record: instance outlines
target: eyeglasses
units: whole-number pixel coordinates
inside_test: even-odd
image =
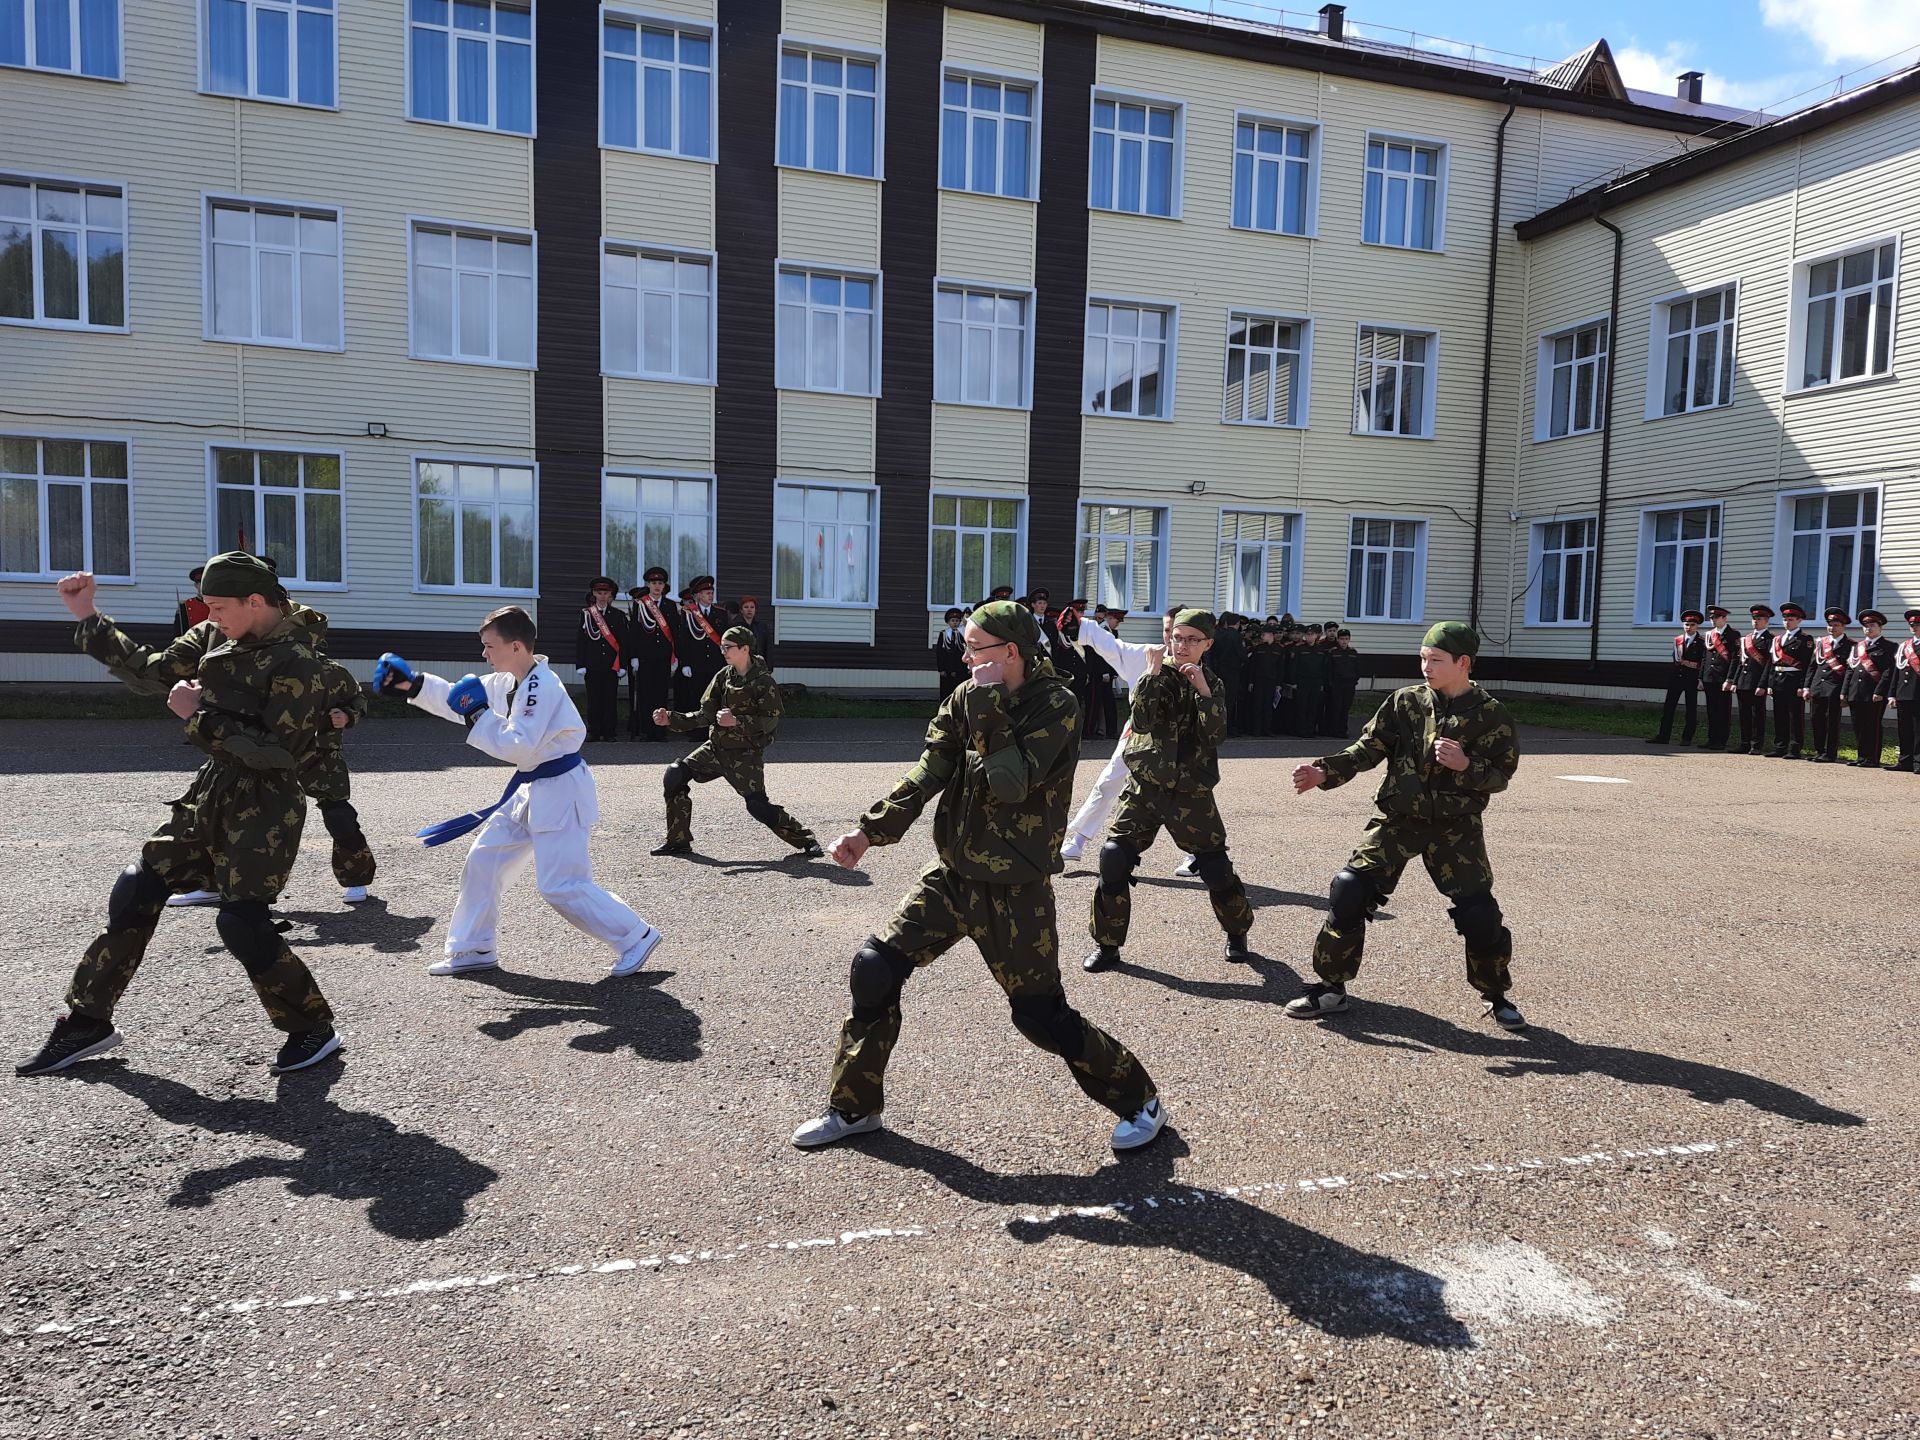
[[[998,642],[991,645],[981,646],[963,645],[963,653],[967,656],[972,657],[993,650],[1007,647],[1015,642]]]

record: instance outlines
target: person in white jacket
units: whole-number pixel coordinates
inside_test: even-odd
[[[1111,756],[1079,810],[1071,818],[1061,852],[1062,860],[1079,860],[1085,849],[1105,826],[1130,777],[1123,756],[1132,731],[1131,723],[1123,727]],[[1148,670],[1150,657],[1156,648],[1164,653],[1170,642],[1174,617],[1184,606],[1172,606],[1163,614],[1163,639],[1160,648],[1122,641],[1107,625],[1081,625],[1079,643],[1099,654],[1130,690]],[[1192,867],[1193,855],[1183,854],[1174,874],[1186,878],[1198,878]]]
[[[419,709],[469,726],[468,744],[515,767],[513,778],[498,804],[417,832],[430,847],[478,830],[468,854],[445,945],[445,958],[429,967],[429,974],[450,975],[495,967],[499,897],[532,859],[542,896],[572,925],[610,947],[618,958],[609,973],[622,976],[638,970],[661,939],[660,933],[621,899],[594,883],[587,841],[598,816],[597,787],[579,752],[586,734],[582,717],[544,655],[533,653],[537,630],[531,617],[517,606],[489,613],[479,630],[482,654],[495,671],[484,678],[469,674],[457,683],[416,671],[396,654],[383,655],[374,672],[377,690],[403,694]]]

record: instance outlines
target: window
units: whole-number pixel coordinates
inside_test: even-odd
[[[777,603],[870,606],[876,583],[874,533],[877,521],[877,490],[871,487],[804,484],[775,482],[775,598]]]
[[[1786,598],[1801,605],[1809,615],[1818,616],[1835,605],[1855,614],[1873,606],[1876,586],[1879,492],[1876,488],[1785,496],[1780,501],[1787,576]]]
[[[1423,250],[1438,250],[1442,245],[1445,147],[1380,136],[1368,137],[1364,187],[1363,240],[1368,243]]]
[[[344,525],[340,455],[336,453],[292,453],[215,447],[212,451],[215,529],[213,551],[246,550],[272,558],[284,583],[337,584],[344,581]]]
[[[415,223],[412,236],[412,354],[421,358],[532,368],[535,362],[534,244],[531,235],[477,231]]]
[[[210,338],[249,343],[330,349],[342,347],[342,297],[338,211],[217,200],[209,202],[208,244],[207,333]]]
[[[1093,300],[1088,303],[1083,402],[1087,414],[1166,419],[1171,415],[1173,309]]]
[[[536,477],[532,466],[422,459],[416,462],[415,479],[417,587],[423,589],[463,589],[494,593],[535,593]]]
[[[1651,624],[1677,624],[1685,609],[1703,610],[1718,595],[1721,521],[1721,506],[1713,504],[1648,510],[1641,515],[1642,621]]]
[[[1232,226],[1299,236],[1307,235],[1311,229],[1312,177],[1314,129],[1310,126],[1242,117],[1236,122],[1232,206]]]
[[[998,586],[1019,587],[1024,565],[1022,537],[1023,499],[938,493],[931,496],[928,608],[974,605]]]
[[[878,277],[783,267],[779,273],[777,332],[777,384],[782,388],[833,391],[862,395],[877,395],[879,328],[877,321]]]
[[[323,107],[335,105],[335,0],[205,0],[204,31],[206,46],[204,88],[215,93]]]
[[[1420,619],[1424,608],[1424,566],[1427,524],[1425,520],[1384,517],[1352,516],[1350,523],[1349,558],[1346,603],[1347,619],[1355,621],[1408,622]]]
[[[1092,208],[1172,218],[1178,209],[1178,168],[1179,106],[1096,95],[1093,107],[1090,172],[1090,204]]]
[[[1253,617],[1293,612],[1299,608],[1299,538],[1302,518],[1297,512],[1221,512],[1217,564],[1217,602],[1221,609]]]
[[[1734,360],[1735,288],[1730,286],[1660,303],[1655,312],[1653,351],[1650,357],[1650,386],[1648,419],[1730,404]]]
[[[1359,334],[1354,431],[1360,433],[1428,437],[1432,434],[1432,398],[1437,337],[1431,332],[1405,331],[1362,326]]]
[[[56,183],[0,176],[0,320],[85,328],[120,329],[126,328],[125,225],[124,193],[119,187]]]
[[[1597,529],[1594,517],[1538,522],[1532,528],[1532,566],[1534,603],[1530,606],[1528,623],[1535,625],[1574,625],[1592,622],[1593,561]]]
[[[1157,610],[1164,605],[1161,577],[1167,527],[1167,509],[1156,507],[1083,503],[1080,507],[1078,592],[1098,603],[1135,612]]]
[[[1595,432],[1605,426],[1607,399],[1608,323],[1603,319],[1541,339],[1536,384],[1536,441]]]
[[[86,569],[105,581],[133,579],[128,448],[124,441],[40,438],[0,434],[0,574],[13,579],[51,578]]]
[[[1307,423],[1307,356],[1310,322],[1302,319],[1235,311],[1229,313],[1223,417],[1224,423],[1303,426]]]
[[[1022,199],[1034,199],[1036,89],[1034,85],[949,73],[943,83],[940,184],[945,188]]]
[[[603,478],[603,517],[602,572],[635,585],[646,569],[658,564],[684,580],[711,571],[712,487],[710,478],[608,474]]]
[[[1028,295],[941,283],[936,290],[935,325],[935,400],[943,402],[1022,408],[1028,404]]]
[[[872,178],[876,175],[879,116],[878,96],[879,64],[877,58],[848,56],[786,46],[781,52],[778,127],[778,161],[779,165]]]
[[[714,108],[713,38],[709,31],[611,16],[603,22],[603,144],[701,160],[713,158]]]
[[[705,382],[713,380],[713,264],[710,256],[608,245],[604,252],[602,283],[604,368],[610,373],[654,379]]]
[[[120,23],[119,0],[0,0],[0,66],[14,66],[111,79],[120,78]]]
[[[1897,245],[1891,240],[1820,260],[1801,262],[1795,266],[1796,324],[1800,376],[1797,389],[1817,388],[1841,381],[1890,373]]]
[[[415,119],[524,134],[533,132],[533,21],[531,0],[410,0],[409,51],[409,115]]]

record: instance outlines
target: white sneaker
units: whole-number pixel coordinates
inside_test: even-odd
[[[1111,1145],[1115,1151],[1127,1151],[1145,1146],[1157,1137],[1165,1123],[1166,1108],[1157,1096],[1134,1115],[1121,1121],[1112,1132]]]
[[[165,902],[168,907],[181,907],[217,904],[221,898],[219,892],[210,890],[194,890],[170,895]]]
[[[608,973],[613,976],[629,975],[639,970],[662,939],[661,932],[649,925],[641,937],[617,960]]]
[[[492,952],[471,951],[447,957],[426,968],[429,975],[445,976],[497,967],[497,957]]]
[[[1195,856],[1191,854],[1183,855],[1182,860],[1173,873],[1176,878],[1189,879],[1196,879],[1200,878],[1195,866]]]
[[[854,1135],[875,1131],[881,1129],[881,1118],[878,1113],[850,1116],[830,1106],[822,1115],[799,1126],[791,1137],[792,1144],[800,1148],[816,1148],[831,1144]]]
[[[1060,853],[1062,859],[1066,861],[1076,861],[1082,859],[1087,841],[1086,837],[1075,834],[1070,834],[1062,845]]]
[[[371,898],[368,886],[350,886],[343,889],[343,902],[349,904],[362,903]]]

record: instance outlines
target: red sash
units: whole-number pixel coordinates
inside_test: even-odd
[[[705,635],[717,648],[720,644],[720,637],[699,607],[695,604],[685,612],[696,622]]]
[[[1774,639],[1773,646],[1773,662],[1777,667],[1796,670],[1801,668],[1801,662],[1784,647],[1785,634]]]
[[[613,649],[614,655],[612,668],[617,676],[622,670],[620,647],[612,629],[602,619],[596,607],[588,606],[584,611],[586,623],[585,627],[590,635],[605,642]]]
[[[1758,665],[1764,664],[1767,658],[1763,645],[1760,641],[1760,632],[1753,632],[1743,639],[1742,644],[1744,652],[1748,661],[1753,664]]]
[[[1910,639],[1900,647],[1906,658],[1906,668],[1920,672],[1920,639]]]
[[[653,623],[668,640],[670,655],[670,668],[677,664],[677,647],[675,646],[670,626],[654,602],[649,592],[641,596],[637,603],[645,608],[652,618]]]
[[[1855,648],[1851,660],[1851,667],[1865,670],[1870,679],[1877,682],[1881,673],[1879,665],[1873,660],[1870,650],[1870,642],[1863,642]]]
[[[182,602],[184,613],[187,620],[188,628],[203,622],[209,618],[210,610],[204,600],[197,595],[188,598]]]
[[[1683,633],[1676,636],[1674,642],[1676,663],[1684,659],[1689,637]]]
[[[1722,631],[1715,629],[1708,632],[1707,642],[1717,656],[1724,661],[1729,660],[1729,654]]]
[[[1819,660],[1830,669],[1836,671],[1843,671],[1847,668],[1846,661],[1834,659],[1839,639],[1831,636],[1823,636],[1816,643]]]

